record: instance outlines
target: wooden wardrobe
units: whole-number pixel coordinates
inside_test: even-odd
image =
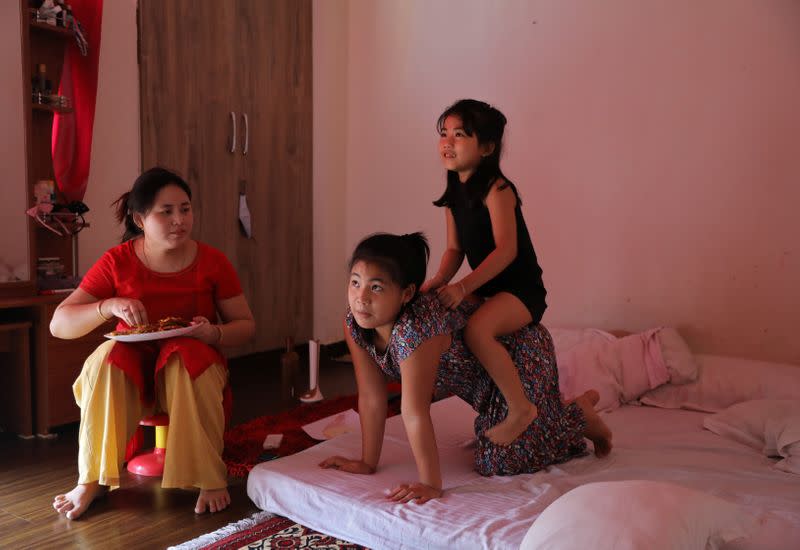
[[[235,351],[234,355],[279,348],[288,336],[299,342],[312,337],[312,43],[311,0],[139,0],[139,42],[142,168],[158,165],[173,169],[186,178],[192,189],[195,215],[194,237],[222,250],[235,265],[256,320],[258,333],[252,345]],[[252,238],[247,238],[238,223],[240,192],[246,196],[251,216]]]

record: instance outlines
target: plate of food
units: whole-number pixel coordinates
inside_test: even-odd
[[[104,335],[107,338],[123,342],[138,342],[156,340],[186,335],[190,333],[196,329],[197,325],[192,325],[190,322],[178,317],[168,317],[157,321],[159,322],[136,326],[129,329],[113,331]]]

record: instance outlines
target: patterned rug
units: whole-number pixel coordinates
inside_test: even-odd
[[[278,548],[287,549],[368,550],[363,547],[319,533],[285,518],[264,512],[259,512],[251,517],[229,525],[219,530],[169,549],[172,550],[254,550]]]

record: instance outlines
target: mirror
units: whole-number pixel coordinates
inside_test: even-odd
[[[0,203],[0,286],[10,282],[28,281],[31,277],[30,271],[28,218],[25,212],[28,204],[25,139],[25,122],[22,97],[23,87],[23,74],[21,44],[21,19],[19,2],[0,2],[0,52],[4,52],[0,59],[0,104],[0,149],[1,184],[2,193]]]

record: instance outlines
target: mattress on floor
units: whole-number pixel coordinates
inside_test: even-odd
[[[255,466],[248,479],[248,495],[260,509],[288,517],[315,530],[375,549],[516,549],[536,517],[553,501],[575,487],[589,482],[638,479],[670,482],[709,493],[740,504],[762,518],[758,533],[735,547],[765,549],[800,548],[800,477],[771,467],[776,462],[743,445],[725,439],[701,428],[706,413],[626,405],[604,416],[614,435],[614,449],[609,457],[602,460],[590,455],[533,474],[485,478],[473,471],[473,411],[459,398],[449,398],[431,406],[440,454],[445,496],[422,505],[393,503],[385,498],[383,490],[418,478],[400,416],[389,418],[379,471],[373,475],[357,475],[319,468],[317,464],[330,455],[360,456],[360,433],[351,433],[329,440],[295,455]]]

